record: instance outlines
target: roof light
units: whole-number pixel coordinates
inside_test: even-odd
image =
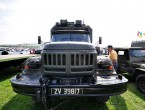
[[[75,25],[76,26],[82,26],[82,20],[76,20]]]
[[[60,20],[61,27],[62,26],[67,26],[67,22],[68,24],[67,20],[68,19],[64,20]]]

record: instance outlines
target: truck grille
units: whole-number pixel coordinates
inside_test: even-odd
[[[85,65],[93,65],[93,54],[71,54],[71,66]]]
[[[86,54],[78,53],[63,53],[65,54],[59,53],[50,53],[48,54],[43,54],[43,59],[44,69],[44,73],[55,74],[53,73],[58,74],[56,73],[61,74],[91,74],[93,73],[95,69],[94,70],[96,59],[96,54],[92,53],[84,53]]]
[[[62,66],[66,65],[66,54],[44,54],[44,65],[48,65],[55,66],[55,65]]]

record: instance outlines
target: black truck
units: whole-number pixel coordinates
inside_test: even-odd
[[[49,108],[47,101],[52,99],[56,97],[58,98],[67,97],[68,99],[72,97],[92,97],[97,99],[97,101],[106,102],[110,96],[118,95],[124,93],[127,89],[127,84],[128,80],[124,76],[116,74],[116,71],[115,71],[111,61],[108,57],[102,56],[98,56],[95,48],[92,43],[92,30],[90,26],[83,24],[81,20],[77,20],[74,22],[69,22],[66,20],[61,20],[52,27],[51,32],[51,42],[45,44],[40,56],[28,58],[23,65],[23,70],[21,74],[18,74],[11,79],[11,83],[14,91],[17,93],[30,96],[39,101],[43,102],[45,108]],[[39,45],[42,41],[40,36],[38,36],[38,41]],[[99,41],[101,44],[101,39]]]
[[[118,56],[118,60],[119,64],[118,73],[128,73],[131,77],[132,80],[136,82],[136,87],[137,85],[138,90],[144,94],[145,94],[145,41],[133,41],[130,48],[115,48],[116,52],[117,50]]]

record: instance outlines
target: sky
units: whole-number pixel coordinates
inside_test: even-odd
[[[77,19],[84,20],[84,23],[90,25],[93,29],[93,42],[95,45],[101,35],[103,42],[102,46],[112,45],[115,46],[120,46],[125,47],[130,45],[132,40],[145,40],[145,35],[141,38],[138,37],[137,34],[138,31],[145,33],[145,0],[0,0],[0,44],[9,44],[32,43],[37,43],[37,36],[41,36],[43,41],[46,42],[50,41],[50,29],[55,23],[61,19],[66,19],[69,21],[74,21]]]

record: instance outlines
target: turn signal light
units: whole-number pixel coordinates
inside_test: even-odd
[[[111,70],[113,69],[113,66],[109,66],[108,69]]]
[[[29,69],[29,67],[30,66],[26,65],[25,64],[24,69]]]

